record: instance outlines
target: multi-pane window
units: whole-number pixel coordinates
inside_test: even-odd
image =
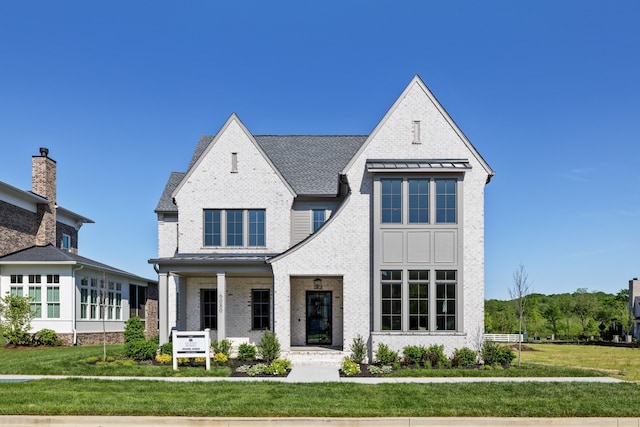
[[[402,179],[381,179],[381,219],[382,223],[402,223]]]
[[[382,330],[402,330],[402,270],[381,270],[381,310]]]
[[[33,284],[34,283],[41,283],[41,275],[29,275],[28,278],[28,282]]]
[[[23,283],[23,276],[21,275],[10,275],[10,283],[14,284]]]
[[[204,211],[204,246],[221,246],[221,211],[219,210],[208,209]]]
[[[249,210],[248,213],[249,219],[249,223],[248,246],[265,246],[265,210]]]
[[[428,308],[429,302],[429,270],[409,270],[409,330],[429,330],[429,312]]]
[[[138,316],[142,320],[144,320],[146,316],[145,315],[147,295],[147,287],[131,284],[129,286],[129,299],[130,311],[129,316],[131,317]]]
[[[323,225],[325,221],[326,211],[323,209],[315,209],[312,211],[313,219],[312,217],[312,222],[313,232],[315,232]]]
[[[254,289],[252,292],[252,329],[257,330],[262,330],[270,328],[270,289]]]
[[[98,283],[97,279],[93,278],[91,279],[90,298],[90,319],[99,319],[98,308]]]
[[[23,287],[21,286],[11,286],[10,289],[10,295],[13,296],[18,296],[22,297],[23,295]]]
[[[243,246],[243,210],[226,210],[226,246]]]
[[[80,295],[80,319],[88,319],[89,295],[89,282],[87,278],[81,278]]]
[[[456,180],[452,179],[436,179],[436,223],[456,223]]]
[[[214,330],[217,329],[217,289],[201,289],[201,329],[210,329]]]
[[[205,209],[203,220],[203,240],[204,246],[211,247],[260,247],[265,246],[266,237],[266,217],[264,209],[233,209],[229,210],[221,209]]]
[[[42,303],[42,290],[40,286],[30,286],[28,289],[29,296],[31,299],[31,311],[34,318],[41,318],[42,316],[41,301]]]
[[[452,270],[438,270],[436,273],[436,321],[438,330],[456,330],[456,271]]]
[[[60,286],[51,286],[47,288],[47,318],[60,318]]]
[[[408,209],[409,217],[409,223],[429,223],[429,179],[409,179],[408,182],[409,205]]]
[[[458,220],[457,215],[457,178],[449,178],[435,179],[429,178],[382,178],[380,182],[379,194],[380,212],[380,223],[388,224],[456,224]],[[402,210],[406,208],[406,213]]]
[[[120,283],[116,283],[115,294],[114,308],[115,312],[115,319],[118,320],[122,319],[122,284]]]
[[[57,274],[49,274],[51,275],[47,275],[47,283],[59,283],[59,275]]]

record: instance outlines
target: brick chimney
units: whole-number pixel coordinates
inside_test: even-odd
[[[52,159],[48,157],[48,148],[40,148],[40,156],[32,156],[32,192],[48,200],[49,204],[39,204],[37,213],[38,229],[35,240],[35,244],[41,246],[49,244],[56,246],[56,227],[57,223],[56,212],[56,162]]]

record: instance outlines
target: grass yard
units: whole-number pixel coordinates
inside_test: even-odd
[[[596,370],[609,376],[628,381],[640,382],[640,349],[636,348],[598,346],[592,345],[582,345],[526,344],[536,351],[522,351],[522,362],[527,364],[548,365],[559,367],[566,367]]]
[[[632,383],[609,384],[587,383],[478,383],[456,384],[383,384],[373,385],[346,383],[295,384],[272,382],[257,382],[169,383],[157,381],[101,381],[79,379],[41,380],[22,383],[0,383],[0,414],[49,415],[131,415],[245,417],[453,417],[637,417],[637,403],[640,399],[640,387]]]

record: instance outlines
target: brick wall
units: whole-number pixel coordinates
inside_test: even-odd
[[[35,243],[35,237],[38,227],[37,228],[36,214],[3,201],[0,201],[0,256],[33,246]]]

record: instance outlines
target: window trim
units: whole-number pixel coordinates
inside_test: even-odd
[[[200,329],[203,330],[208,328],[211,330],[217,330],[218,322],[218,307],[217,288],[200,288]],[[209,315],[205,314],[205,304],[208,304],[212,306],[213,310],[211,310]],[[205,302],[205,294],[212,295],[214,300],[212,301]],[[207,318],[212,319],[212,323],[208,325],[206,320]]]
[[[251,290],[251,330],[259,331],[263,331],[266,329],[271,329],[271,290],[267,288],[257,288]],[[267,313],[261,312],[258,316],[255,311],[257,306],[260,306],[263,310],[266,306]],[[263,294],[266,293],[266,302],[263,299],[259,300],[256,298],[257,294]],[[256,320],[260,319],[260,325],[256,328]],[[264,298],[264,294],[263,296],[260,298]]]

